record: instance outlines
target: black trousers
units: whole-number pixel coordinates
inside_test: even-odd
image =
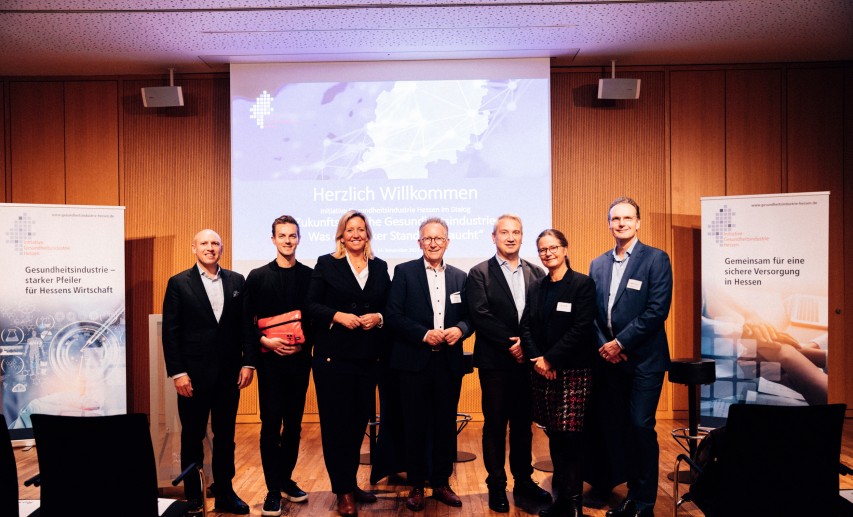
[[[301,435],[301,426],[310,372],[310,357],[306,354],[299,354],[295,356],[280,356],[272,352],[260,353],[257,369],[259,404],[261,424],[260,439],[260,452],[266,485],[268,491],[279,492],[284,483],[290,481],[297,461]]]
[[[556,499],[581,496],[583,491],[582,459],[583,455],[583,433],[570,431],[546,431],[549,441],[549,450],[553,466],[552,489]]]
[[[222,374],[210,390],[194,386],[193,397],[185,397],[178,395],[178,411],[181,424],[181,468],[184,469],[195,461],[202,465],[204,461],[203,443],[207,432],[207,424],[210,419],[213,436],[211,469],[217,493],[229,493],[232,489],[232,480],[235,474],[234,458],[235,454],[235,425],[240,393],[237,384],[237,375]],[[201,499],[202,491],[198,477],[190,475],[184,481],[184,491],[186,499]]]
[[[326,468],[331,482],[332,492],[339,495],[353,492],[357,486],[356,478],[360,460],[360,451],[369,417],[376,412],[375,402],[377,379],[377,362],[360,364],[333,365],[315,357],[312,364],[321,428],[321,440]]]
[[[423,487],[428,478],[432,487],[447,486],[453,471],[453,466],[456,456],[456,413],[461,387],[461,377],[452,376],[448,361],[447,351],[431,352],[429,365],[420,372],[400,372],[400,383],[403,406],[407,479],[413,487]]]
[[[508,484],[505,466],[507,435],[507,426],[509,426],[509,461],[510,471],[516,481],[529,480],[533,472],[532,463],[532,399],[529,369],[521,367],[510,370],[478,370],[482,396],[481,402],[484,419],[482,441],[483,459],[487,473],[486,484],[490,490],[504,490]]]

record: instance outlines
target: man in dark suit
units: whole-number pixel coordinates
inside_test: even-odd
[[[212,466],[216,509],[226,513],[249,514],[249,506],[233,492],[232,481],[234,476],[235,426],[240,390],[251,383],[254,371],[254,351],[242,349],[241,334],[243,275],[218,267],[222,252],[222,240],[214,230],[204,229],[194,236],[191,248],[198,262],[192,267],[169,278],[163,305],[163,323],[162,338],[167,374],[173,379],[178,396],[178,410],[181,423],[181,464],[183,469],[194,462],[204,464],[203,444],[209,416],[213,435]],[[185,497],[200,510],[203,499],[199,480],[190,475],[184,482]]]
[[[628,484],[628,495],[620,506],[607,512],[607,517],[652,516],[657,493],[659,450],[655,428],[655,414],[661,393],[664,376],[670,365],[669,349],[664,325],[669,313],[672,296],[672,272],[669,258],[665,251],[639,243],[640,211],[638,204],[632,198],[620,197],[611,204],[608,211],[608,226],[615,240],[615,248],[592,260],[589,276],[595,281],[598,311],[596,322],[602,382],[600,393],[594,401],[606,442],[605,458],[598,458],[605,465],[623,462]],[[608,492],[612,486],[594,487]]]
[[[429,479],[434,498],[449,506],[459,507],[463,503],[448,485],[456,454],[456,413],[464,372],[463,341],[471,332],[467,319],[467,307],[464,300],[466,273],[443,262],[443,256],[449,243],[447,225],[440,217],[424,220],[419,229],[419,242],[423,257],[396,266],[386,307],[386,322],[394,334],[391,352],[391,367],[400,372],[401,397],[403,402],[407,478],[412,488],[405,504],[412,512],[424,509],[424,484]]]
[[[307,314],[307,293],[313,269],[297,261],[296,252],[301,238],[299,224],[291,215],[282,215],[273,221],[271,239],[277,252],[274,260],[251,271],[246,280],[244,292],[244,347],[261,350],[257,361],[258,391],[261,423],[260,438],[260,454],[267,490],[261,515],[272,517],[281,515],[282,496],[292,502],[306,502],[308,496],[292,478],[300,447],[301,426],[310,374],[311,358],[311,329]],[[301,311],[304,340],[299,341],[287,336],[277,337],[259,329],[259,321],[297,310]]]
[[[509,427],[509,462],[514,481],[513,493],[516,500],[523,498],[537,502],[551,503],[551,496],[532,481],[532,415],[530,369],[522,354],[519,325],[531,284],[544,275],[543,269],[519,257],[523,234],[520,217],[506,213],[497,219],[491,236],[496,247],[496,256],[473,267],[468,273],[467,296],[471,321],[476,331],[473,365],[477,366],[482,395],[483,427],[482,446],[489,497],[488,503],[491,510],[502,513],[510,512],[506,493],[507,479],[505,468],[507,424]]]

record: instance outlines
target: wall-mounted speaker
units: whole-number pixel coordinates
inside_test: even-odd
[[[144,107],[172,107],[185,105],[184,103],[181,86],[165,86],[163,87],[145,87],[141,88],[141,93]]]
[[[598,93],[598,99],[638,99],[640,92],[640,79],[622,78],[604,78],[599,80]]]

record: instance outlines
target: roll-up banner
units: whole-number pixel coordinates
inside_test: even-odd
[[[126,413],[126,385],[124,207],[20,204],[0,204],[0,228],[2,232],[0,267],[5,279],[0,285],[0,373],[2,377],[2,410],[13,440],[32,439],[30,414],[37,413],[90,416]]]
[[[731,403],[787,405],[803,405],[827,403],[828,301],[828,252],[829,192],[783,194],[702,198],[702,290],[701,345],[702,358],[715,360],[716,382],[701,389],[701,425],[716,427],[725,422]]]

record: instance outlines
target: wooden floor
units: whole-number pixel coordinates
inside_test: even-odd
[[[517,508],[509,492],[511,510],[509,514],[499,514],[488,510],[484,468],[480,455],[481,423],[473,422],[459,434],[458,446],[460,450],[476,454],[477,458],[470,462],[456,463],[451,485],[462,498],[463,508],[449,508],[430,498],[421,516],[508,515],[514,517],[524,517],[537,514],[537,508]],[[326,475],[320,442],[319,424],[307,422],[304,426],[300,454],[294,477],[300,486],[309,493],[309,501],[302,503],[286,503],[283,507],[283,516],[336,516],[336,500]],[[259,424],[237,424],[237,474],[234,480],[235,491],[251,506],[251,515],[260,516],[266,493],[258,450]],[[409,488],[396,480],[385,479],[376,486],[369,486],[369,466],[361,466],[358,475],[360,486],[377,494],[380,501],[371,505],[359,505],[359,515],[371,517],[413,516],[404,503]],[[666,476],[672,471],[676,455],[683,451],[670,436],[670,429],[686,426],[683,421],[659,420],[657,426],[661,451],[659,490],[655,514],[659,516],[673,515],[672,483]],[[32,487],[23,487],[23,481],[37,472],[37,457],[34,449],[15,449],[19,482],[19,497],[23,499],[39,499],[39,489]],[[853,421],[846,420],[842,452],[842,462],[853,467]],[[534,430],[534,460],[548,457],[547,439],[541,431]],[[549,473],[536,470],[533,477],[544,489],[551,491],[551,477]],[[603,517],[609,506],[585,507],[584,514],[591,517]],[[616,489],[608,503],[616,506],[627,491],[623,484]],[[688,502],[678,513],[684,516],[699,516],[704,515]],[[853,488],[853,479],[849,476],[840,478],[841,488]],[[181,497],[179,489],[169,489],[162,494],[166,497]],[[211,516],[228,515],[210,511]],[[208,508],[212,509],[213,501],[208,499]],[[362,451],[367,452],[367,440]]]

